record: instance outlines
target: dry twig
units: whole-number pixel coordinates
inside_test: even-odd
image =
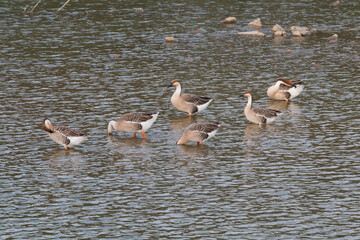
[[[56,13],[62,10],[63,7],[64,9],[65,5],[67,5],[70,1],[71,0],[67,0],[63,5],[63,6],[58,9],[57,9]]]
[[[41,1],[42,0],[39,0],[36,4],[30,11],[31,14],[38,5]]]

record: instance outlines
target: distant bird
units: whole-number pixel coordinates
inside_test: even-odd
[[[244,113],[247,119],[251,122],[261,125],[261,124],[270,123],[274,121],[281,113],[280,111],[264,108],[254,108],[252,107],[253,101],[251,93],[247,90],[244,94],[244,96],[248,98],[248,101],[246,106],[244,110]]]
[[[183,133],[181,137],[176,143],[177,144],[184,144],[188,142],[197,142],[197,146],[201,143],[203,146],[203,142],[209,139],[215,135],[219,128],[221,124],[220,122],[204,123],[198,122],[200,123],[194,123],[188,126]]]
[[[277,79],[277,80],[276,84],[268,88],[267,93],[269,97],[274,99],[277,100],[284,100],[288,102],[290,100],[298,96],[303,91],[304,87],[302,80],[298,79],[290,79],[292,80],[284,79]]]
[[[112,130],[114,129],[118,131],[120,131],[134,133],[134,137],[136,137],[136,133],[140,133],[140,131],[143,135],[145,139],[146,137],[145,132],[150,129],[150,128],[156,120],[158,116],[159,112],[151,112],[149,113],[130,113],[123,115],[120,119],[116,121],[112,120],[109,122],[107,130],[107,134],[112,134]]]
[[[71,147],[77,145],[78,145],[87,139],[88,135],[85,133],[78,130],[73,129],[69,127],[63,126],[54,126],[50,119],[46,118],[45,118],[42,123],[43,128],[53,141],[54,141],[63,146],[64,146],[65,150],[68,150],[70,146]]]
[[[171,102],[175,107],[176,108],[181,111],[189,113],[189,118],[193,114],[200,112],[207,108],[213,99],[211,98],[198,96],[193,94],[182,93],[181,90],[181,86],[179,81],[175,80],[173,80],[168,87],[175,87],[176,89],[174,93],[171,98]]]

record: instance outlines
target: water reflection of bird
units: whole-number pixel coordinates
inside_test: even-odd
[[[86,163],[86,158],[84,157],[83,152],[75,150],[70,151],[58,150],[55,150],[48,152],[43,156],[51,167],[54,168],[66,168],[74,170],[78,169],[82,162]]]
[[[196,147],[188,145],[178,145],[178,146],[176,149],[176,154],[181,157],[184,161],[189,161],[187,160],[195,161],[201,159],[207,159],[212,158],[211,156],[213,153],[212,148],[209,148],[205,146],[203,147]]]
[[[280,101],[271,101],[267,103],[267,107],[271,109],[273,109],[279,111],[286,111],[288,108],[289,104],[293,103],[292,102]]]
[[[267,103],[267,107],[272,109],[284,112],[286,111],[290,114],[299,113],[300,111],[300,106],[299,104],[294,102],[276,101],[271,101]]]
[[[146,155],[150,153],[146,150],[146,146],[148,146],[152,144],[148,141],[141,138],[122,138],[118,136],[108,136],[107,140],[108,140],[109,147],[111,151],[115,150],[120,153],[121,153],[125,156],[134,155],[138,155],[140,151],[142,155]]]
[[[170,125],[172,129],[176,130],[176,132],[178,132],[182,133],[184,129],[190,125],[191,124],[195,122],[204,122],[208,121],[206,118],[198,116],[195,116],[191,118],[184,117],[171,119],[170,121]]]
[[[262,136],[260,134],[263,130],[259,125],[253,124],[247,124],[244,130],[244,140],[247,141],[257,139]]]

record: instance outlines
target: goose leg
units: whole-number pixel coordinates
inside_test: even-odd
[[[69,149],[66,145],[65,148],[65,150],[68,150]]]
[[[136,137],[136,133],[135,134],[134,132],[133,137]]]
[[[189,118],[191,118],[191,113],[189,113]]]
[[[146,137],[145,132],[143,130],[142,133],[144,137],[145,140]]]

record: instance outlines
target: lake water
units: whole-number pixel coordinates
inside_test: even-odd
[[[360,239],[360,158],[359,153],[360,131],[360,33],[360,1],[342,1],[338,7],[331,6],[331,1],[189,1],[174,3],[167,1],[72,1],[56,15],[55,11],[66,1],[43,1],[29,14],[37,1],[18,0],[0,4],[0,80],[1,125],[0,140],[0,239],[322,239]],[[142,112],[160,110],[159,116],[145,139],[117,131],[111,138],[106,135],[107,122],[129,112]],[[172,79],[178,79],[186,92],[215,98],[207,109],[189,119],[187,115],[174,109],[169,100],[175,89],[167,87]],[[86,142],[67,151],[50,139],[41,128],[43,117],[50,117],[55,125],[64,125],[83,130],[91,135]],[[196,121],[223,121],[216,136],[201,147],[194,144],[179,146],[175,144],[187,126]],[[252,91],[256,105],[280,110],[285,113],[273,124],[260,127],[247,121],[243,113],[247,99],[243,97],[243,91]],[[265,91],[278,78],[300,78],[306,83],[303,93],[289,103],[269,99]],[[248,31],[247,23],[261,17],[265,38],[241,37],[236,34],[240,31]],[[318,29],[317,33],[305,38],[291,37],[290,28],[293,24]],[[271,29],[274,24],[279,24],[289,33],[286,38],[273,39]],[[220,21],[229,16],[237,17],[236,25],[223,25]],[[166,36],[175,36],[176,42],[172,44],[163,42]],[[339,37],[335,42],[326,39],[336,33]]]

